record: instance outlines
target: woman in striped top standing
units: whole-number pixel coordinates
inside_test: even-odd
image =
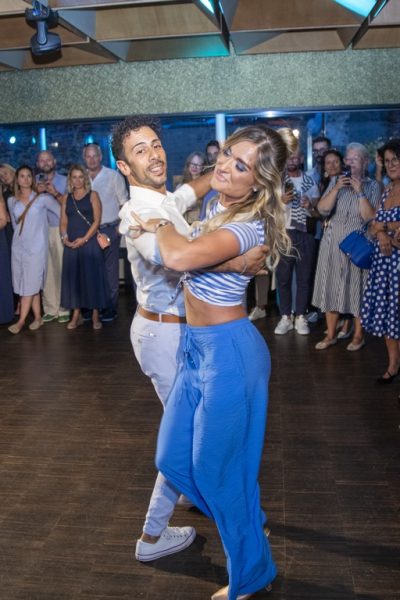
[[[355,326],[352,341],[345,347],[350,351],[358,351],[365,345],[360,318],[363,293],[367,279],[368,272],[354,265],[340,249],[339,244],[351,232],[359,229],[368,221],[374,218],[380,197],[380,185],[366,176],[368,161],[368,150],[361,144],[354,142],[347,145],[344,163],[348,168],[348,172],[332,178],[323,196],[316,207],[322,216],[329,217],[320,246],[315,278],[312,304],[325,313],[327,328],[326,337],[315,345],[317,350],[324,350],[337,343],[336,332],[339,314],[349,314],[354,316]]]
[[[269,586],[277,572],[264,531],[266,519],[260,505],[258,475],[264,439],[270,369],[270,356],[263,338],[247,317],[242,301],[249,281],[244,260],[242,274],[201,271],[204,267],[221,263],[265,242],[269,246],[273,260],[289,252],[290,242],[286,234],[282,192],[282,174],[289,154],[295,150],[297,141],[290,129],[275,131],[261,125],[246,127],[234,133],[226,142],[218,158],[211,185],[219,194],[219,201],[210,219],[200,227],[199,236],[189,240],[177,233],[170,222],[163,220],[143,221],[135,216],[144,231],[156,233],[164,266],[179,271],[185,271],[184,281],[187,322],[184,362],[168,401],[160,427],[156,460],[159,470],[202,511],[216,522],[227,559],[229,584],[214,594],[211,600],[245,600],[261,589]]]

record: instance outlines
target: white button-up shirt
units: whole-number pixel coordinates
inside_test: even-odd
[[[128,195],[124,179],[121,174],[114,170],[103,166],[99,172],[91,182],[93,190],[97,192],[100,198],[102,209],[101,224],[110,223],[117,221],[120,208],[128,199]]]
[[[121,209],[119,215],[121,220],[120,227],[120,233],[125,236],[129,260],[131,264],[132,274],[137,287],[137,300],[140,305],[152,312],[167,313],[181,316],[185,315],[184,301],[182,291],[177,289],[181,273],[166,269],[162,266],[155,234],[145,233],[135,239],[129,238],[129,227],[137,225],[130,212],[133,211],[146,220],[152,218],[164,218],[173,222],[177,231],[183,235],[187,235],[190,228],[182,216],[196,201],[196,194],[190,185],[185,184],[173,193],[162,194],[149,189],[130,186],[130,199]]]

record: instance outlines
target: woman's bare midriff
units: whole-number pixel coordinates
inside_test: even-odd
[[[247,313],[242,305],[230,306],[221,306],[213,305],[196,298],[186,288],[185,290],[186,319],[188,324],[199,327],[204,326],[216,325],[225,323],[243,318],[247,316]]]

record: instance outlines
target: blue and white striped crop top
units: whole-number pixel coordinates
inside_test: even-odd
[[[199,299],[211,304],[223,306],[234,306],[242,304],[247,287],[252,276],[230,272],[193,271],[185,274],[184,283],[192,295]],[[243,254],[253,247],[264,244],[265,234],[264,220],[257,220],[248,223],[240,222],[235,222],[222,225],[221,228],[227,229],[233,233],[238,239],[240,246],[239,254]],[[225,209],[219,205],[217,210],[212,212],[220,212]]]

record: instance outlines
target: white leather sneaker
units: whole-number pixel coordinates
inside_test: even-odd
[[[181,551],[191,545],[196,536],[196,530],[192,527],[170,527],[168,526],[162,533],[160,537],[156,543],[151,543],[145,542],[139,539],[136,544],[135,558],[139,561],[143,562],[152,561],[164,556],[170,555]]]
[[[295,329],[299,335],[309,335],[310,331],[308,323],[304,315],[297,315],[295,321]]]
[[[275,334],[279,335],[283,335],[287,333],[289,331],[293,329],[293,320],[291,316],[283,315],[285,316],[282,316],[279,322],[274,331]]]
[[[249,320],[254,321],[266,317],[266,310],[260,308],[256,306],[250,313],[249,316]]]

